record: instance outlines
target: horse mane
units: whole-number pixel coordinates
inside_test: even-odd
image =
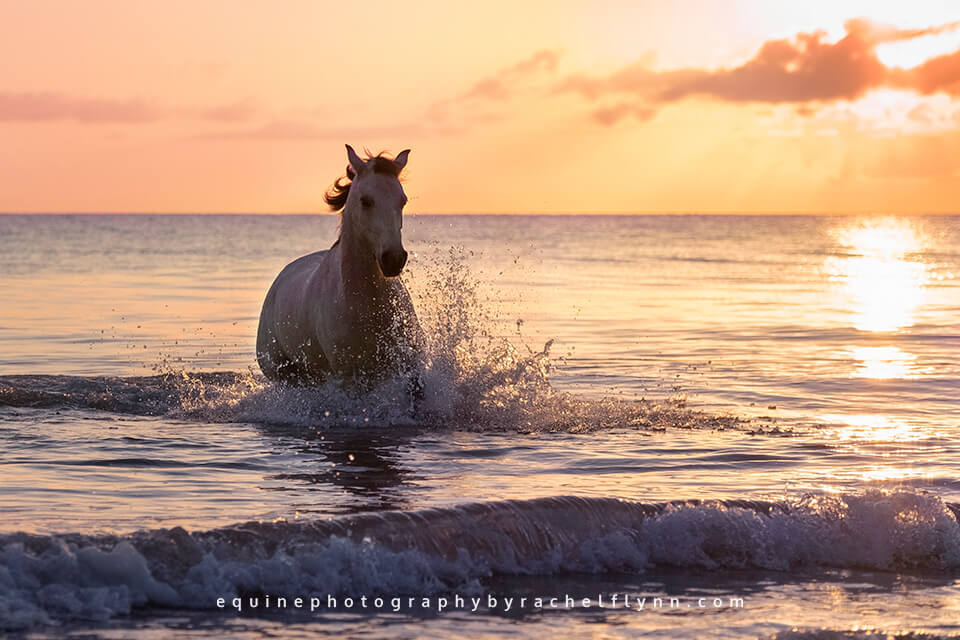
[[[346,203],[352,183],[356,176],[355,172],[349,164],[346,168],[346,175],[339,177],[324,194],[324,199],[332,211],[342,210]],[[365,160],[375,173],[399,178],[400,170],[395,163],[393,158],[389,157],[385,152],[381,152],[374,156],[365,150],[367,156]]]

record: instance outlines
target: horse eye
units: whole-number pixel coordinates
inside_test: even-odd
[[[361,205],[365,208],[369,208],[374,206],[374,200],[367,196],[362,196],[360,200]]]

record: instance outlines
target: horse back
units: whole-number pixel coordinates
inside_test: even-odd
[[[285,280],[305,278],[309,277],[323,262],[330,250],[322,250],[302,256],[296,259],[285,266],[278,275],[275,281],[275,285]]]

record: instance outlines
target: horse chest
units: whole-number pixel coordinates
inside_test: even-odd
[[[333,352],[333,359],[338,369],[351,376],[381,368],[384,363],[391,361],[391,350],[395,341],[395,321],[391,312],[392,305],[387,292],[380,295],[366,296],[353,296],[345,298],[336,325],[338,329],[334,337]]]

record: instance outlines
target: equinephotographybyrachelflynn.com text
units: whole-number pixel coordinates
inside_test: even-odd
[[[458,594],[427,596],[371,596],[363,594],[352,596],[318,595],[293,597],[268,595],[221,597],[215,601],[218,609],[230,609],[239,613],[259,611],[305,611],[313,613],[327,611],[364,613],[414,611],[441,613],[455,611],[478,613],[601,608],[631,610],[636,612],[687,609],[741,609],[745,606],[743,597],[653,597],[615,593],[611,594],[599,594],[595,597],[576,597],[569,595],[549,597],[515,596],[496,594],[488,594],[481,596],[466,596]]]

